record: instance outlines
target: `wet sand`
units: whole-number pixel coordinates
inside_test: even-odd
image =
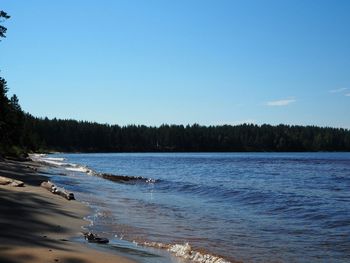
[[[82,218],[89,213],[88,208],[78,201],[69,201],[59,196],[53,194],[38,185],[43,181],[48,179],[44,176],[36,171],[41,169],[39,164],[31,162],[21,162],[5,160],[0,160],[0,175],[25,182],[25,187],[15,187],[8,185],[0,185],[0,262],[5,263],[39,262],[37,263],[57,262],[76,263],[113,262],[128,263],[133,261],[117,255],[104,252],[98,251],[82,243],[76,242],[71,240],[72,237],[82,236],[82,226],[89,223]]]

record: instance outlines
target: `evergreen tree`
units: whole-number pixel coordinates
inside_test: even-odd
[[[24,131],[23,127],[24,121],[24,115],[20,106],[18,99],[16,95],[14,95],[9,99],[7,95],[8,89],[6,80],[0,76],[0,154],[14,154],[18,155],[21,150],[22,146],[22,140]],[[4,22],[5,20],[11,17],[4,11],[0,11],[0,23]],[[7,28],[1,25],[0,26],[0,40],[6,37]]]
[[[1,10],[0,11],[0,23],[7,19],[11,18],[10,17],[7,13]],[[0,40],[1,42],[1,38],[5,38],[6,36],[7,28],[1,25],[0,26]]]

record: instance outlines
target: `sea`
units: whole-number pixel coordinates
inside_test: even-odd
[[[113,249],[139,262],[330,262],[350,262],[350,153],[322,153],[112,153],[35,155],[33,159],[49,164],[46,172],[52,181],[59,186],[73,192],[78,200],[90,205],[91,213],[87,218],[92,223],[86,229],[112,240],[105,249]]]

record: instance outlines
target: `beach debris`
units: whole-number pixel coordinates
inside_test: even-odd
[[[58,187],[53,184],[53,183],[49,181],[45,181],[41,183],[41,187],[42,187],[48,190],[54,194],[60,195],[68,200],[75,200],[74,194],[70,192],[69,192],[63,188]]]
[[[67,199],[68,200],[75,200],[74,194],[70,192],[69,192],[63,188],[57,188],[54,190],[54,194],[60,195],[61,196]]]
[[[84,233],[84,236],[87,241],[93,243],[97,243],[104,244],[109,243],[109,240],[107,238],[99,237],[97,235],[90,232],[86,232],[88,233]]]
[[[22,187],[24,186],[24,182],[20,181],[21,180],[16,180],[11,178],[0,176],[0,185],[8,185],[16,187]]]
[[[53,187],[55,187],[55,185],[49,181],[44,181],[41,183],[41,187],[42,187],[52,192]]]
[[[162,249],[165,249],[170,252],[174,254],[175,256],[183,258],[189,260],[193,262],[204,263],[230,263],[230,262],[218,256],[213,255],[209,254],[204,254],[200,252],[193,250],[189,243],[186,243],[182,245],[180,244],[166,244],[155,242],[144,242],[143,245],[145,246]]]

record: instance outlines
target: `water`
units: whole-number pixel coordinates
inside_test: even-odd
[[[153,241],[171,244],[182,244],[187,242],[196,250],[218,255],[229,260],[240,260],[246,262],[350,262],[350,153],[138,153],[123,153],[119,154],[56,154],[50,156],[69,163],[81,164],[98,173],[140,177],[144,179],[117,182],[104,179],[79,167],[75,169],[65,170],[66,175],[54,176],[54,181],[78,194],[80,199],[89,202],[95,212],[90,218],[94,223],[93,230],[107,235],[116,241],[122,239],[140,243]]]

